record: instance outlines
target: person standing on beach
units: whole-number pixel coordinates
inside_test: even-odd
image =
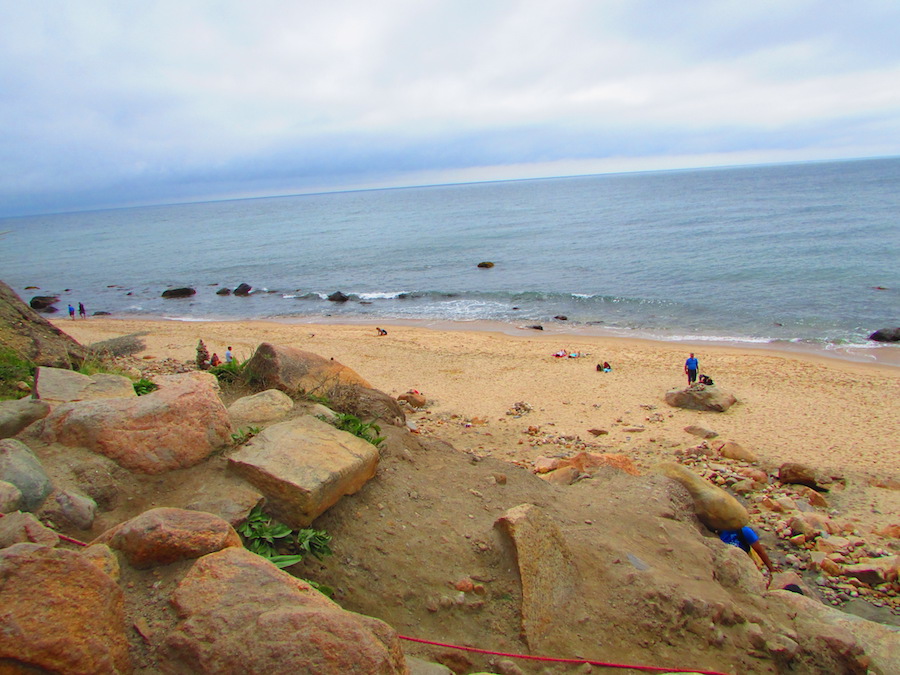
[[[228,346],[225,353],[225,363],[228,364],[232,363],[233,359],[232,348],[231,346]]]
[[[73,320],[75,319],[75,311],[74,307],[70,304],[68,306],[68,310],[70,318]]]
[[[684,371],[688,378],[688,386],[690,386],[696,381],[699,367],[698,360],[693,353],[690,353],[688,358],[685,363],[684,367]]]
[[[86,310],[83,304],[84,303],[79,302],[78,309],[80,318],[85,319],[86,317]]]

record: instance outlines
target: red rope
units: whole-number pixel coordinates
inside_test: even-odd
[[[479,653],[503,657],[550,662],[574,664],[582,664],[586,663],[591,665],[611,668],[630,669],[654,672],[677,673],[699,673],[703,675],[729,675],[719,671],[688,669],[611,663],[584,659],[569,659],[497,652],[477,648],[454,645],[414,638],[402,635],[397,635],[401,639],[418,643]]]
[[[56,533],[59,538],[67,542],[75,544],[84,547],[89,545],[85,543],[58,533]],[[0,518],[7,514],[0,513]]]

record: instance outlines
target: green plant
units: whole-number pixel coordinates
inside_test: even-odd
[[[255,426],[249,426],[251,427],[241,428],[235,433],[231,433],[231,438],[235,445],[242,445],[260,433],[260,428]]]
[[[328,597],[333,599],[334,595],[334,589],[327,585],[308,579],[304,579],[305,582],[321,593]]]
[[[335,413],[334,417],[331,419],[323,415],[318,417],[323,420],[332,424],[339,429],[350,433],[378,447],[386,438],[376,435],[381,432],[380,426],[374,422],[364,422],[354,415],[347,413]]]
[[[306,392],[301,390],[299,393],[300,397],[313,402],[321,404],[326,406],[330,405],[331,401],[327,396],[321,395],[317,395],[312,393]]]
[[[132,384],[137,395],[140,396],[150,393],[158,389],[158,385],[151,381],[145,378],[142,378]]]
[[[77,370],[81,374],[89,376],[97,374],[113,374],[128,377],[125,371],[119,367],[106,361],[101,357],[94,356],[85,360]]]
[[[220,382],[229,383],[234,383],[242,379],[244,368],[246,361],[241,362],[235,358],[232,362],[220,364],[209,369],[209,372],[215,375]]]
[[[246,522],[238,528],[238,532],[244,539],[247,549],[270,560],[274,564],[280,568],[288,567],[302,561],[306,554],[311,554],[320,559],[333,553],[328,545],[332,537],[323,531],[306,528],[296,532],[289,527],[275,520],[263,512],[262,505],[257,505],[248,515]],[[282,553],[285,549],[289,553]]]
[[[30,361],[20,356],[13,349],[5,348],[0,350],[0,399],[14,399],[24,397],[29,392],[18,389],[17,383],[21,381],[31,384],[35,369],[35,365]]]

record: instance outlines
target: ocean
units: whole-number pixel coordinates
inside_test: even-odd
[[[639,337],[659,340],[800,346],[862,361],[888,352],[899,363],[900,346],[872,344],[866,337],[875,330],[900,324],[900,158],[603,175],[302,195],[0,219],[0,277],[27,301],[35,295],[59,295],[61,312],[68,302],[117,316],[195,320],[273,319],[286,321],[403,322],[489,324],[513,331],[538,325],[549,331]],[[193,298],[162,299],[164,289],[183,286],[197,289]],[[254,288],[248,297],[218,295],[215,291],[245,283]],[[338,290],[351,298],[342,304],[326,299]]]

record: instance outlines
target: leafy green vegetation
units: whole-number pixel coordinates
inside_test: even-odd
[[[248,550],[268,559],[279,568],[289,567],[301,561],[308,553],[319,559],[332,554],[330,547],[331,536],[324,531],[307,528],[301,529],[296,532],[286,525],[277,521],[263,512],[262,505],[257,505],[250,513],[245,523],[238,528]],[[319,589],[324,593],[328,594],[325,590]],[[310,582],[314,587],[319,586]]]
[[[312,402],[321,404],[327,406],[329,406],[331,402],[327,396],[322,395],[318,395],[302,391],[300,393],[301,397]]]
[[[29,393],[18,389],[17,383],[23,381],[32,386],[35,366],[32,362],[21,357],[13,349],[3,348],[0,352],[0,400],[21,398]]]
[[[321,414],[318,418],[331,424],[341,430],[346,431],[378,447],[386,438],[376,435],[381,433],[381,427],[374,422],[363,422],[357,416],[347,413],[335,413],[334,417],[331,419]]]
[[[255,426],[250,426],[245,428],[241,428],[235,433],[231,433],[231,439],[235,445],[242,445],[260,433],[260,428]]]
[[[132,378],[122,369],[110,363],[99,357],[87,358],[76,371],[84,375],[91,376],[98,374],[112,374]]]
[[[219,381],[225,383],[233,383],[242,379],[246,361],[239,361],[236,357],[231,363],[224,363],[210,368],[209,372],[216,376]]]
[[[132,384],[137,395],[140,396],[150,393],[158,389],[158,385],[151,381],[145,378],[142,378]]]

